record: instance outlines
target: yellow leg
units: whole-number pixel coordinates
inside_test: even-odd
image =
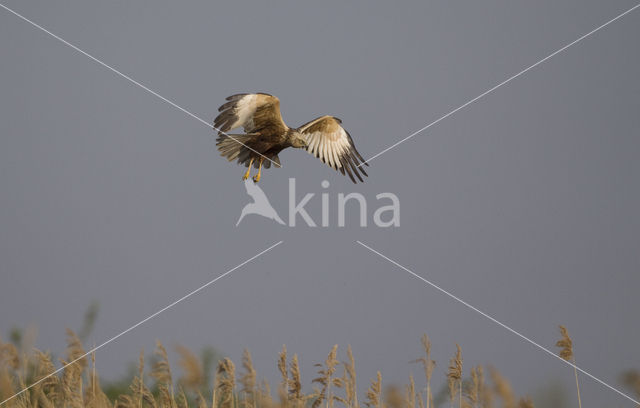
[[[248,168],[246,172],[243,177],[243,180],[245,180],[249,178],[250,174],[250,172],[254,158],[251,158]]]
[[[259,168],[258,172],[254,177],[253,179],[255,183],[259,182],[261,175],[261,170],[264,158],[265,157],[261,157],[260,160],[259,164]]]

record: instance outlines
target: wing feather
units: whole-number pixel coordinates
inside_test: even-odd
[[[226,98],[227,102],[218,109],[220,113],[214,120],[214,127],[218,130],[225,133],[231,130],[239,127],[243,127],[246,133],[271,132],[278,133],[285,132],[288,128],[282,118],[280,111],[279,98],[268,94],[262,93],[249,94],[245,93],[230,96]]]
[[[297,129],[307,139],[307,151],[321,160],[329,166],[345,175],[345,172],[355,184],[355,177],[362,182],[363,180],[362,175],[367,176],[367,173],[363,170],[362,165],[368,165],[356,149],[352,139],[348,132],[341,125],[341,120],[331,116],[322,116],[303,125]]]

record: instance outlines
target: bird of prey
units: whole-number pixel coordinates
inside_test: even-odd
[[[252,180],[257,183],[260,179],[262,167],[269,168],[272,162],[279,167],[280,161],[278,154],[284,149],[290,147],[305,149],[331,167],[345,175],[345,171],[355,184],[355,177],[362,182],[362,175],[368,176],[361,165],[368,165],[356,149],[350,134],[341,126],[342,120],[332,116],[321,116],[297,128],[290,128],[284,122],[281,116],[279,98],[265,93],[243,94],[231,95],[226,98],[227,102],[218,108],[219,114],[214,121],[214,128],[219,131],[216,145],[222,156],[230,161],[234,160],[248,168],[242,180],[249,178],[252,165],[259,170]],[[227,132],[241,126],[246,134],[228,134]]]

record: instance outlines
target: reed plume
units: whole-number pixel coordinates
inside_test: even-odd
[[[83,404],[82,381],[83,381],[82,374],[87,365],[87,360],[80,340],[72,330],[66,328],[67,338],[67,361],[61,359],[61,363],[66,366],[63,371],[61,383],[61,389],[63,397],[70,407],[77,408],[83,408]]]
[[[205,376],[203,368],[199,358],[192,352],[188,348],[181,345],[176,345],[175,349],[179,356],[178,364],[179,364],[184,374],[179,380],[179,384],[188,390],[197,391],[205,385]]]
[[[218,363],[216,379],[217,379],[216,389],[220,398],[215,404],[221,408],[234,408],[235,375],[235,365],[229,358],[225,358]]]
[[[296,407],[301,406],[304,402],[302,394],[302,390],[301,377],[298,359],[297,354],[294,354],[291,360],[290,367],[290,376],[288,385],[289,389],[289,397],[294,403]]]
[[[19,367],[19,359],[16,347],[11,343],[3,343],[0,338],[0,396],[3,400],[15,394],[14,380],[15,376],[15,372]]]
[[[490,372],[491,377],[494,384],[494,388],[497,395],[502,399],[504,408],[516,408],[516,398],[511,387],[510,383],[501,375],[499,371],[491,367]]]
[[[451,406],[452,406],[455,399],[456,393],[459,395],[459,402],[460,408],[462,405],[462,361],[461,348],[457,343],[456,345],[457,350],[455,356],[451,359],[447,375]]]
[[[416,404],[415,403],[416,399],[415,384],[414,380],[413,375],[409,375],[409,383],[405,388],[405,404],[406,408],[415,408]]]
[[[431,343],[428,336],[424,333],[421,338],[421,342],[425,353],[425,356],[424,356],[412,361],[422,363],[424,371],[426,383],[426,407],[431,408],[433,405],[433,396],[431,392],[431,380],[434,368],[435,368],[436,364],[435,360],[431,360]]]
[[[346,400],[346,404],[348,408],[358,408],[357,390],[356,379],[355,361],[353,356],[352,349],[350,345],[348,345],[347,352],[347,356],[348,360],[342,363],[344,367],[345,371],[344,376],[344,383]]]
[[[518,404],[518,408],[535,408],[532,399],[529,397],[524,397],[526,398],[521,398]]]
[[[133,380],[130,389],[132,392],[132,401],[135,407],[143,408],[143,402],[149,407],[153,408],[157,407],[155,399],[152,393],[145,384],[144,375],[144,369],[145,365],[144,360],[144,350],[142,350],[139,355],[138,374]]]
[[[155,354],[157,359],[151,370],[150,376],[156,380],[156,384],[160,395],[160,402],[162,407],[170,407],[172,408],[176,406],[173,383],[172,374],[168,359],[168,355],[166,350],[160,341],[157,340]]]
[[[240,379],[240,383],[242,386],[241,391],[244,395],[244,404],[246,408],[255,407],[256,377],[256,371],[253,366],[252,359],[250,352],[244,348],[242,360],[242,364],[244,372]]]
[[[424,400],[421,392],[417,392],[416,395],[418,403],[418,407],[421,408],[425,408]]]
[[[478,372],[478,368],[475,367],[470,370],[471,381],[467,385],[465,395],[467,399],[470,406],[474,408],[477,408],[480,398],[480,378]]]
[[[281,389],[281,393],[286,396],[288,393],[288,387],[289,381],[287,367],[287,350],[285,345],[283,345],[282,350],[279,354],[277,365],[279,371],[281,375],[281,383],[280,387]]]
[[[565,326],[559,325],[561,335],[561,339],[556,342],[556,347],[562,348],[559,352],[559,356],[572,364],[574,371],[577,392],[578,404],[579,408],[581,408],[581,399],[577,368],[575,362],[575,358],[573,348],[573,343],[568,331]]]
[[[640,372],[635,370],[628,370],[622,374],[620,378],[622,383],[626,386],[635,391],[636,395],[640,397]]]
[[[387,408],[404,408],[404,404],[406,403],[405,397],[399,387],[392,384],[385,387],[383,393],[383,406]]]
[[[316,364],[315,366],[320,368],[318,371],[319,377],[312,380],[312,383],[319,383],[322,387],[318,394],[311,408],[317,408],[325,400],[327,408],[333,408],[334,396],[331,389],[332,385],[338,387],[342,387],[342,378],[334,378],[336,368],[339,363],[337,359],[337,353],[338,345],[334,345],[327,357],[324,368],[321,364]]]
[[[381,372],[378,370],[376,380],[371,380],[371,384],[366,393],[366,400],[365,405],[370,408],[382,408],[382,400],[381,396],[382,390],[382,379]]]

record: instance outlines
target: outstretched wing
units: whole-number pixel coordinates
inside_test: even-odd
[[[346,170],[346,172],[355,184],[354,174],[362,183],[363,180],[360,173],[367,177],[367,174],[361,166],[363,164],[368,165],[356,149],[352,139],[349,134],[341,125],[341,120],[331,116],[323,116],[307,123],[297,129],[305,138],[308,145],[306,149],[309,153],[314,155],[332,168],[339,171],[344,175]]]
[[[243,126],[245,133],[280,133],[284,132],[288,129],[281,116],[278,98],[269,94],[261,93],[253,94],[238,94],[230,96],[226,98],[227,102],[218,109],[220,113],[214,120],[214,126],[220,131],[225,132]]]

